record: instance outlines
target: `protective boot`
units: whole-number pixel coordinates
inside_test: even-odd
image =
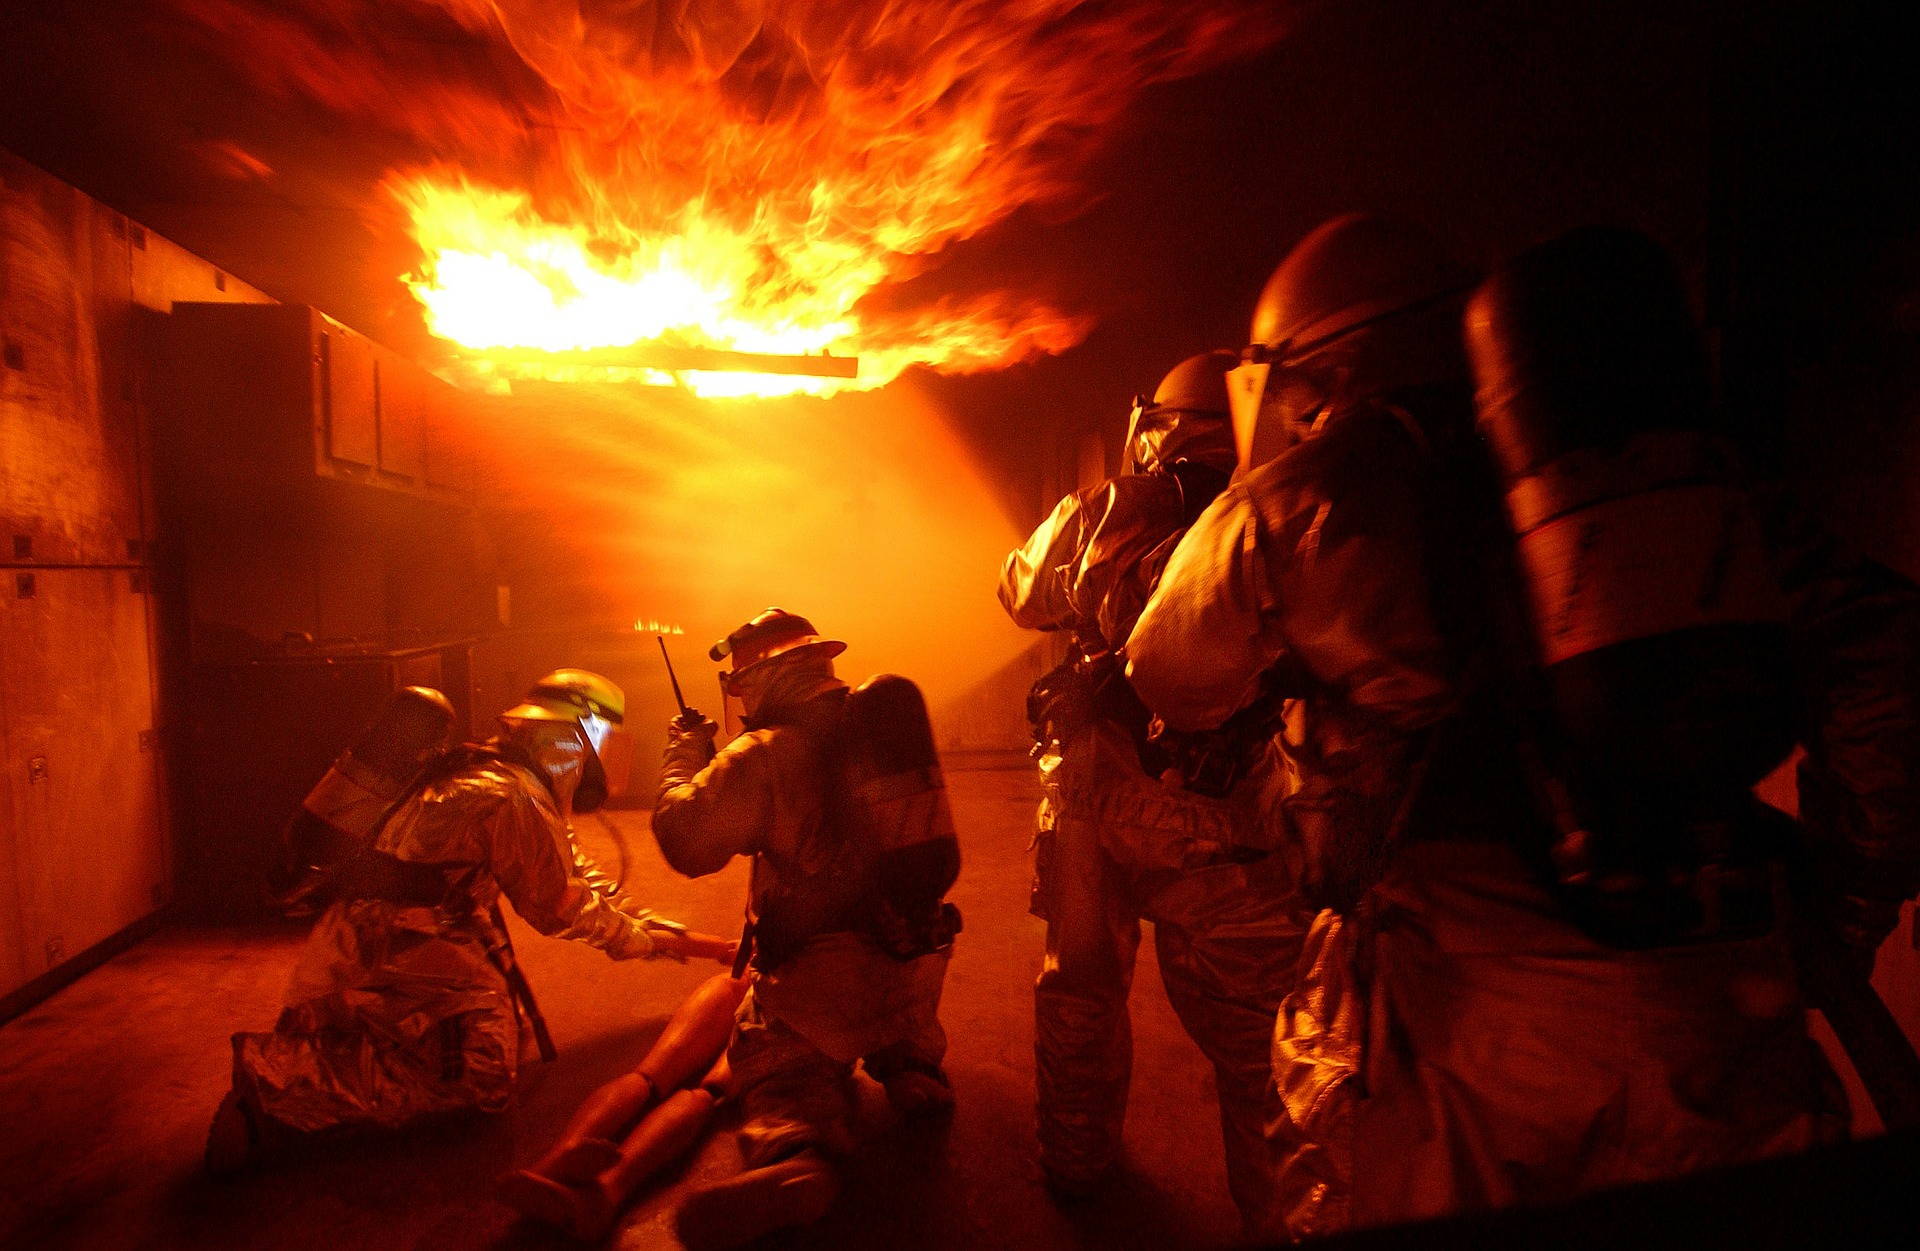
[[[816,1150],[809,1149],[776,1164],[746,1172],[722,1182],[692,1190],[680,1206],[676,1218],[678,1237],[691,1251],[701,1251],[738,1246],[779,1228],[810,1224],[824,1216],[838,1195],[839,1183],[834,1167]]]
[[[1063,814],[1056,828],[1051,865],[1046,957],[1035,985],[1036,1126],[1042,1164],[1052,1191],[1075,1198],[1092,1192],[1120,1156],[1132,1061],[1132,1040],[1127,1006],[1139,937],[1139,924],[1125,898],[1117,868],[1101,848],[1099,828],[1091,821]]]
[[[954,1098],[946,1072],[937,1062],[926,1058],[905,1044],[895,1044],[863,1059],[867,1075],[883,1085],[890,1106],[904,1120],[931,1119],[951,1114]]]
[[[261,1136],[254,1116],[235,1092],[229,1089],[219,1106],[210,1126],[203,1159],[205,1170],[212,1176],[228,1176],[245,1170],[256,1163],[261,1153]]]

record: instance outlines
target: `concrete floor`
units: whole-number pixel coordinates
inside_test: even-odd
[[[177,928],[161,932],[0,1030],[0,1245],[9,1248],[304,1248],[434,1251],[567,1246],[565,1238],[522,1221],[488,1197],[493,1177],[540,1154],[584,1095],[639,1060],[682,997],[715,969],[661,962],[614,964],[587,947],[540,938],[515,921],[515,939],[561,1052],[553,1066],[530,1061],[520,1098],[509,1112],[378,1143],[338,1144],[224,1183],[207,1180],[198,1167],[207,1122],[228,1081],[228,1034],[271,1025],[302,934],[291,929]],[[1040,961],[1042,926],[1026,914],[1029,831],[1036,790],[1025,769],[954,771],[949,777],[967,862],[953,896],[967,918],[948,980],[943,1014],[959,1108],[944,1133],[898,1126],[875,1086],[863,1080],[862,1142],[838,1208],[816,1227],[767,1242],[793,1248],[1206,1248],[1230,1244],[1238,1225],[1225,1190],[1212,1072],[1168,1010],[1149,942],[1143,945],[1134,998],[1136,1057],[1126,1171],[1101,1201],[1061,1208],[1041,1188],[1032,1131],[1031,985]],[[642,903],[712,933],[736,931],[746,879],[744,864],[697,883],[676,878],[654,850],[643,813],[608,813],[634,852],[630,890]],[[692,1157],[627,1210],[611,1244],[632,1251],[676,1247],[669,1216],[680,1188],[736,1170],[739,1158],[725,1121]],[[611,837],[596,817],[580,823],[585,844],[611,861]]]

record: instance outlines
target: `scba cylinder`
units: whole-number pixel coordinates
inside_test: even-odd
[[[906,959],[949,945],[959,926],[959,912],[942,900],[957,878],[960,862],[959,845],[924,699],[914,682],[893,674],[871,678],[849,695],[844,754],[846,769],[865,837],[874,854],[874,937],[892,954]]]
[[[1599,228],[1579,231],[1523,254],[1487,280],[1468,306],[1466,336],[1475,374],[1480,423],[1503,484],[1557,751],[1589,845],[1555,849],[1564,879],[1668,880],[1727,849],[1702,845],[1725,837],[1750,788],[1784,758],[1794,741],[1785,600],[1770,571],[1760,526],[1736,453],[1712,428],[1707,372],[1681,280],[1659,247],[1635,232]]]

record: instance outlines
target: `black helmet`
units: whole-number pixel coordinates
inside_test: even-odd
[[[802,652],[819,653],[831,658],[846,651],[846,643],[821,637],[809,620],[780,608],[770,607],[714,644],[709,651],[710,658],[717,662],[732,657],[733,668],[722,677],[728,683],[745,671],[781,656]]]
[[[1284,417],[1261,430],[1259,412],[1282,392],[1268,385],[1277,370],[1285,376],[1293,366],[1353,336],[1409,314],[1435,309],[1469,291],[1474,282],[1473,272],[1454,260],[1431,235],[1410,223],[1386,215],[1354,213],[1328,220],[1301,240],[1273,272],[1256,302],[1248,347],[1241,354],[1246,366],[1233,387],[1235,437],[1241,466],[1248,469],[1282,450],[1296,438]]]

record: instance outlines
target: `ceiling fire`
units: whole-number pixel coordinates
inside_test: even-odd
[[[1276,5],[1240,0],[1165,6],[1153,0],[851,0],[831,5],[759,0],[174,0],[261,87],[408,138],[419,159],[391,169],[367,208],[410,237],[420,259],[405,278],[432,329],[478,374],[564,378],[648,375],[645,360],[621,366],[571,354],[652,344],[669,354],[708,351],[860,358],[857,377],[678,371],[701,394],[820,392],[880,386],[914,363],[953,373],[991,369],[1072,346],[1090,329],[1090,318],[1019,289],[955,292],[927,278],[944,251],[1028,205],[1073,206],[1079,167],[1143,88],[1262,50],[1282,33]]]

